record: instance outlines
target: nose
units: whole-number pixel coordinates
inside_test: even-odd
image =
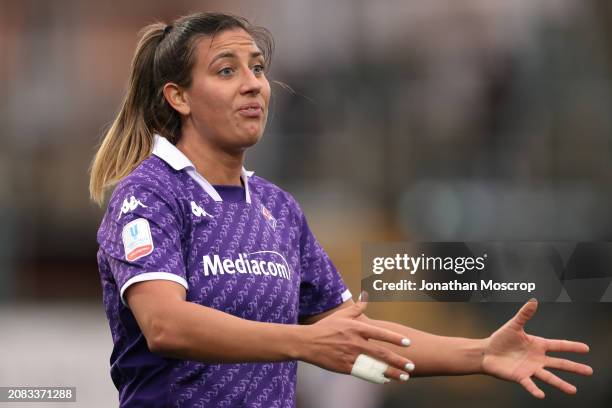
[[[260,78],[257,77],[250,68],[245,68],[245,75],[243,75],[243,83],[241,84],[240,91],[241,94],[251,94],[256,95],[260,93],[262,88],[262,84]]]

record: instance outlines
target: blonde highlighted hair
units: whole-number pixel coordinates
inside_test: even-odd
[[[130,173],[151,153],[154,133],[158,133],[168,138],[171,142],[176,143],[180,137],[181,121],[179,114],[168,103],[163,95],[163,87],[167,82],[172,82],[182,87],[189,87],[191,80],[191,73],[195,60],[195,42],[202,37],[211,37],[222,31],[230,29],[242,29],[249,33],[262,51],[268,69],[270,65],[274,44],[272,37],[266,28],[251,25],[245,18],[221,13],[196,13],[176,19],[172,24],[154,23],[143,28],[131,65],[131,72],[127,92],[122,102],[119,112],[106,133],[91,165],[89,190],[91,198],[102,206],[106,189],[112,186]]]

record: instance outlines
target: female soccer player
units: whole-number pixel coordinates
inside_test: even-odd
[[[111,357],[111,378],[119,391],[120,407],[237,407],[294,407],[297,359],[340,373],[351,373],[374,381],[407,380],[410,375],[446,375],[483,373],[519,383],[538,399],[545,395],[532,381],[532,375],[570,394],[577,388],[548,371],[546,367],[587,375],[593,372],[589,366],[545,355],[547,351],[588,352],[586,344],[560,340],[551,340],[526,334],[523,327],[536,311],[537,302],[527,302],[511,320],[486,339],[469,339],[437,336],[397,324],[369,319],[364,313],[366,302],[354,303],[338,272],[311,232],[302,211],[291,195],[242,167],[246,150],[259,140],[265,128],[271,91],[266,75],[272,52],[272,40],[267,31],[249,24],[244,18],[221,14],[201,13],[180,18],[172,23],[146,26],[134,56],[129,88],[119,114],[103,140],[92,166],[90,190],[94,200],[102,204],[104,188],[117,183],[98,233],[99,248],[98,259],[105,307],[115,345]]]

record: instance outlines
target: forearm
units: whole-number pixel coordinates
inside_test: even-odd
[[[163,312],[160,316],[150,343],[154,351],[166,356],[181,359],[220,363],[268,361],[281,361],[295,359],[299,350],[300,326],[259,322],[242,319],[220,311],[189,302],[182,302]]]
[[[363,316],[369,324],[391,330],[403,334],[411,340],[411,347],[404,348],[384,343],[379,343],[408,358],[414,362],[416,369],[410,374],[414,376],[455,375],[477,374],[482,372],[482,363],[485,339],[474,339],[439,336],[418,330],[392,322],[370,319]]]

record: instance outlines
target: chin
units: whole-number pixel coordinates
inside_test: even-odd
[[[239,139],[245,147],[250,147],[256,144],[261,138],[263,134],[263,129],[257,128],[259,129],[247,129],[240,135]]]
[[[259,138],[252,138],[254,139],[249,139],[244,141],[241,145],[242,150],[243,149],[247,149],[255,145],[259,140]]]
[[[261,138],[261,133],[251,134],[247,134],[243,133],[238,136],[233,138],[228,147],[231,149],[244,150],[249,148],[255,145]]]

